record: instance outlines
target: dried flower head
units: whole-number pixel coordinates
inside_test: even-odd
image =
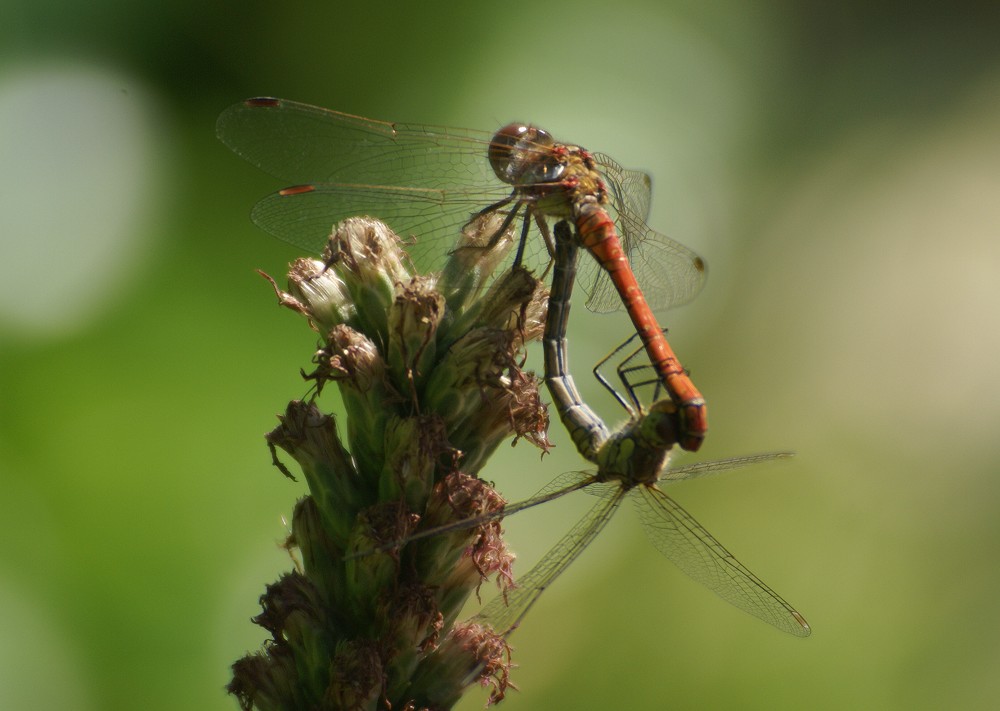
[[[509,230],[495,240],[495,218],[474,221],[440,275],[412,275],[399,239],[382,223],[368,218],[351,218],[337,227],[323,261],[301,259],[292,265],[287,292],[276,289],[281,304],[305,316],[322,341],[313,357],[314,369],[304,377],[316,385],[312,400],[291,402],[267,441],[281,470],[293,474],[277,455],[279,449],[295,460],[310,493],[296,504],[288,546],[301,553],[301,569],[284,576],[265,591],[256,622],[271,634],[262,651],[236,662],[230,688],[245,709],[300,709],[449,708],[477,680],[493,687],[492,701],[499,701],[508,687],[509,651],[502,639],[477,626],[455,624],[464,604],[490,574],[502,588],[510,584],[511,555],[504,546],[497,521],[396,547],[409,533],[501,509],[505,502],[477,476],[495,447],[514,435],[546,449],[547,413],[539,398],[537,377],[522,370],[524,344],[541,336],[547,294],[536,279],[521,269],[492,277],[513,241]],[[318,401],[331,383],[339,393],[345,416],[339,423]]]

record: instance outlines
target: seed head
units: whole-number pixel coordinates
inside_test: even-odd
[[[510,587],[512,556],[504,545],[498,521],[404,543],[412,533],[504,509],[505,502],[477,475],[499,443],[513,436],[546,448],[547,413],[538,396],[538,378],[523,369],[525,343],[541,336],[546,292],[526,270],[512,270],[491,278],[513,240],[494,215],[473,221],[441,274],[412,274],[399,239],[383,224],[367,218],[349,219],[336,228],[323,262],[301,259],[292,265],[287,292],[278,291],[280,303],[305,316],[320,338],[307,379],[315,385],[310,400],[291,402],[267,440],[279,469],[292,476],[278,450],[294,459],[310,492],[296,504],[286,547],[299,554],[302,564],[265,590],[256,622],[271,636],[261,651],[235,663],[230,688],[245,709],[448,709],[467,687],[478,680],[493,686],[492,701],[499,701],[508,687],[509,651],[502,639],[479,627],[456,622],[465,604],[491,574],[503,591]],[[320,404],[335,390],[340,396],[331,409]],[[343,412],[339,425],[331,410]]]

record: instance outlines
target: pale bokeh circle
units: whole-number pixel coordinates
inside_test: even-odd
[[[151,253],[155,209],[163,182],[163,132],[147,93],[134,80],[98,66],[50,62],[5,70],[0,76],[0,324],[0,332],[28,339],[65,336],[88,326],[134,278]]]

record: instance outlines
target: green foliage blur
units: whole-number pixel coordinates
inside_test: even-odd
[[[711,430],[699,459],[791,448],[795,460],[672,488],[671,493],[748,566],[806,615],[815,632],[808,641],[786,637],[710,596],[659,558],[630,514],[622,515],[541,601],[514,638],[517,686],[504,709],[987,709],[1000,697],[998,472],[1000,304],[1000,6],[983,4],[731,2],[347,3],[40,3],[6,0],[0,31],[0,534],[0,600],[6,624],[0,639],[0,709],[236,709],[223,690],[231,662],[262,642],[266,633],[249,622],[264,586],[292,564],[278,545],[301,487],[273,470],[263,439],[287,401],[307,391],[297,369],[308,366],[315,339],[296,316],[280,309],[256,267],[280,277],[295,251],[253,228],[247,216],[253,201],[280,186],[227,151],[213,136],[220,110],[247,96],[274,95],[383,119],[494,128],[510,120],[527,120],[654,176],[652,226],[699,251],[709,263],[709,284],[699,300],[666,316],[673,344],[709,402]],[[554,452],[544,458],[523,443],[496,456],[486,471],[512,501],[529,495],[561,471],[582,467],[568,438],[553,425]],[[629,334],[626,317],[587,314],[580,298],[570,326],[575,372],[586,398],[611,422],[624,416],[588,377],[591,365]],[[580,498],[506,522],[525,571],[591,502]],[[487,695],[473,689],[460,708],[480,709]]]

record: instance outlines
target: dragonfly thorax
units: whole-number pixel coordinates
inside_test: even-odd
[[[597,455],[600,477],[606,481],[614,480],[625,482],[629,487],[641,484],[650,485],[656,482],[669,461],[676,439],[676,432],[673,424],[676,407],[668,398],[654,403],[648,412],[632,420],[603,444]]]

